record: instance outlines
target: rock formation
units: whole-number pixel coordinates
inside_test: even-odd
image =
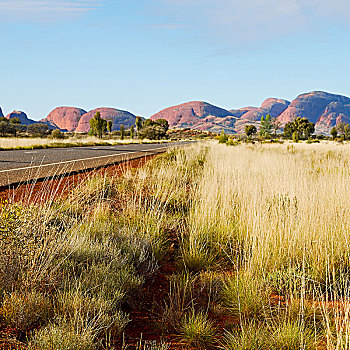
[[[22,126],[23,125],[28,125],[36,123],[36,121],[32,120],[27,117],[26,113],[25,113],[21,111],[13,111],[13,112],[7,115],[6,118],[10,120],[10,119],[17,118],[20,120]]]
[[[113,124],[112,125],[112,131],[119,130],[121,125],[123,124],[125,128],[129,128],[131,125],[135,124],[136,116],[129,112],[112,108],[101,107],[88,112],[81,116],[77,127],[74,132],[88,132],[90,128],[90,124],[89,123],[90,119],[94,117],[95,114],[98,110],[100,113],[102,118],[108,120],[112,120]]]
[[[338,95],[333,94],[320,91],[314,91],[312,92],[303,94],[298,96],[283,113],[279,116],[279,120],[284,124],[290,121],[299,116],[307,118],[310,122],[317,123],[320,118],[325,112],[328,106],[335,102],[345,105],[350,104],[350,98],[344,96]]]
[[[251,107],[245,108],[246,112],[240,117],[235,126],[235,131],[239,133],[244,133],[244,128],[246,124],[253,124],[259,126],[260,121],[262,117],[264,117],[269,114],[272,118],[276,118],[283,112],[287,109],[290,104],[290,102],[286,100],[274,98],[269,98],[264,101],[261,106],[257,108]]]
[[[232,131],[237,118],[234,114],[227,110],[217,107],[205,102],[199,101],[190,102],[167,108],[151,116],[151,120],[161,119],[165,119],[168,121],[170,128],[188,128],[211,131],[220,131],[224,128],[228,132]]]
[[[41,120],[41,121],[57,127],[60,129],[69,131],[70,132],[75,131],[77,127],[82,116],[87,113],[85,110],[79,108],[71,107],[58,107],[51,111],[46,118]]]
[[[274,98],[267,98],[260,107],[247,107],[229,110],[223,109],[202,101],[192,101],[164,109],[152,116],[151,120],[166,119],[169,123],[170,128],[188,128],[206,131],[217,132],[224,130],[228,133],[244,133],[245,124],[254,124],[259,128],[261,117],[270,114],[272,118],[277,118],[284,125],[297,117],[304,117],[315,124],[316,133],[329,134],[331,128],[341,122],[350,123],[350,98],[343,96],[320,91],[315,91],[299,95],[292,103],[286,100]],[[122,123],[127,129],[135,122],[136,116],[129,112],[112,108],[101,107],[88,112],[82,109],[73,107],[59,107],[50,112],[46,118],[39,121],[47,124],[51,128],[59,128],[63,130],[81,132],[88,132],[90,128],[89,120],[99,111],[102,118],[113,121],[112,130],[119,130]],[[24,112],[15,111],[7,116],[8,119],[18,117],[23,125],[28,125],[36,122],[28,118]],[[0,117],[3,115],[0,107]]]

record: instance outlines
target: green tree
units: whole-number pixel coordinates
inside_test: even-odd
[[[255,125],[247,125],[249,124],[245,125],[245,132],[247,136],[248,139],[252,139],[251,138],[257,131],[257,129]]]
[[[274,136],[276,139],[277,135],[277,132],[281,126],[282,124],[278,119],[277,117],[273,118],[272,119],[272,127],[274,131]]]
[[[331,135],[333,140],[335,140],[337,138],[338,132],[336,127],[333,127],[330,132]]]
[[[120,127],[120,132],[121,140],[124,140],[125,134],[125,128],[123,124],[121,124]]]
[[[225,130],[222,130],[219,138],[219,143],[226,143],[228,141],[228,137],[224,131]]]
[[[60,132],[62,131],[58,129],[56,129],[51,132],[51,136],[56,139],[64,139],[64,133]]]
[[[299,143],[299,133],[296,131],[294,131],[292,135],[292,138],[293,142],[297,143],[298,141]]]
[[[21,122],[19,118],[17,117],[13,118],[12,118],[8,121],[12,124],[17,125],[21,124]]]
[[[162,127],[166,131],[168,131],[169,127],[169,124],[167,120],[165,119],[159,119],[155,120],[152,124],[153,125],[158,125]]]
[[[345,139],[349,139],[350,129],[349,124],[346,124],[344,128],[345,134]]]
[[[346,140],[349,136],[349,124],[347,124],[344,122],[339,122],[336,126],[338,133],[343,136],[343,139]]]
[[[5,136],[8,133],[9,129],[9,123],[7,118],[3,117],[1,117],[0,120],[0,132],[1,136]]]
[[[144,139],[146,138],[152,140],[158,140],[162,139],[167,138],[167,132],[169,128],[169,125],[167,120],[163,119],[158,119],[154,121],[150,119],[147,119],[143,121],[141,129],[139,133],[138,134],[140,139]]]
[[[271,131],[273,127],[273,126],[270,114],[269,113],[266,117],[262,116],[261,120],[260,131],[260,136],[263,136],[261,137],[266,138],[270,136],[271,135]]]
[[[12,133],[15,137],[17,136],[17,132],[21,130],[20,123],[21,125],[21,122],[19,118],[17,117],[13,118],[12,118],[8,121],[10,122],[9,129],[10,133]]]
[[[49,133],[49,128],[47,124],[39,123],[35,123],[27,126],[27,132],[33,136],[39,137],[43,137]]]
[[[143,126],[142,118],[138,116],[137,118],[136,116],[135,126],[136,124],[136,130],[137,134],[139,134]]]
[[[107,125],[107,121],[101,118],[100,112],[98,111],[97,111],[93,118],[91,118],[89,122],[90,126],[90,131],[91,129],[92,134],[100,138],[106,133]]]
[[[112,120],[108,120],[107,123],[107,129],[108,133],[111,133],[113,124]]]
[[[311,134],[315,132],[315,127],[314,123],[309,122],[307,118],[305,118],[297,117],[297,118],[290,122],[285,125],[284,130],[284,136],[288,138],[292,138],[295,131],[298,135],[298,140],[303,138],[306,139],[310,138]]]
[[[130,130],[130,138],[133,139],[134,137],[134,125],[131,125]]]

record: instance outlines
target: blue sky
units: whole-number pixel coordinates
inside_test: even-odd
[[[104,106],[128,110],[136,114],[148,117],[165,107],[192,100],[203,100],[225,108],[233,108],[260,104],[267,97],[294,99],[298,94],[314,90],[323,90],[350,96],[350,3],[346,0],[245,0],[109,0],[0,0],[0,34],[1,94],[0,105],[5,115],[15,109],[25,111],[31,119],[44,118],[56,106],[77,106],[87,110]]]

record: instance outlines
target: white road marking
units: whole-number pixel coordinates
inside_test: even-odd
[[[29,154],[38,153],[38,151],[29,151],[25,152],[25,154]]]
[[[168,148],[166,147],[161,147],[157,148],[144,150],[133,151],[116,154],[100,156],[93,157],[80,159],[76,159],[68,161],[59,162],[47,164],[43,164],[34,166],[21,168],[13,169],[1,170],[0,173],[25,170],[37,168],[47,167],[50,166],[66,164],[82,161],[84,161],[96,159],[112,157],[124,155],[141,152],[147,152],[155,150],[166,149]]]

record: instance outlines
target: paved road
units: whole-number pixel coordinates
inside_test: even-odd
[[[81,147],[65,148],[58,148],[31,150],[20,150],[0,151],[0,186],[6,186],[12,184],[35,179],[49,177],[86,169],[90,169],[123,161],[142,157],[146,155],[155,154],[165,151],[168,148],[188,144],[185,142],[175,142],[177,143],[149,144],[139,144],[108,146]]]

